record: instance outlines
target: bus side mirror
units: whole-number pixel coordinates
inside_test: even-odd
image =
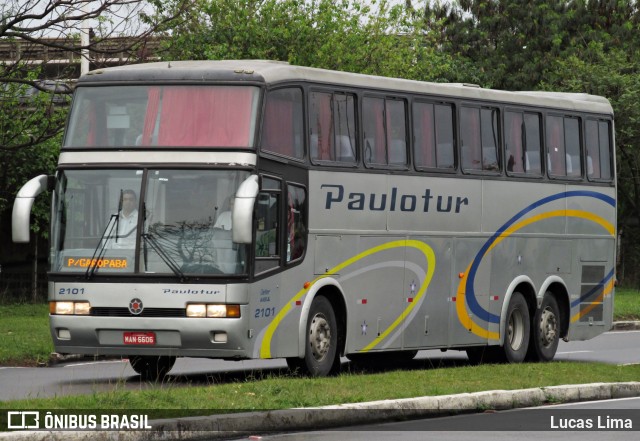
[[[232,215],[232,238],[233,242],[241,244],[250,244],[252,241],[253,225],[253,213],[255,202],[259,190],[258,175],[251,175],[244,181],[240,185],[236,193]]]
[[[50,188],[52,181],[47,175],[40,175],[27,182],[19,191],[14,202],[12,214],[12,238],[14,243],[28,243],[30,240],[30,219],[31,209],[36,196]]]

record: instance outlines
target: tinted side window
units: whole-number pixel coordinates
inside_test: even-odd
[[[414,152],[416,167],[423,168],[437,168],[450,169],[454,168],[453,113],[451,105],[416,102],[413,105]]]
[[[356,150],[355,98],[352,94],[312,92],[310,96],[310,151],[312,160],[329,161],[334,161],[346,163],[356,163]]]
[[[582,174],[582,170],[580,134],[580,125],[579,118],[554,116],[547,116],[547,158],[549,173],[550,176],[559,177],[580,177]]]
[[[292,184],[288,184],[287,219],[287,262],[301,258],[304,254],[306,248],[307,238],[307,229],[306,225],[307,211],[306,191],[303,187]]]
[[[304,158],[302,90],[296,88],[274,90],[267,94],[263,126],[262,143],[262,150],[268,151],[300,159]]]
[[[481,170],[496,171],[500,169],[498,150],[499,143],[498,128],[498,109],[462,107],[460,116],[461,151],[462,169],[468,171],[477,171]]]
[[[540,116],[536,114],[512,111],[507,111],[505,114],[505,161],[508,174],[515,173],[536,176],[540,176],[541,172],[540,149],[541,145],[540,132]]]
[[[586,167],[588,179],[597,179],[610,180],[612,176],[611,169],[611,156],[610,127],[609,123],[605,121],[587,120],[585,126],[585,140],[587,152],[587,160]]]
[[[407,165],[406,119],[405,100],[400,100],[366,97],[363,100],[363,121],[364,143],[363,148],[365,164],[372,165]]]

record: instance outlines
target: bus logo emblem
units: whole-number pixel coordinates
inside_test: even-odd
[[[134,315],[139,315],[143,310],[143,304],[141,300],[137,298],[135,298],[130,301],[129,306],[129,311]]]

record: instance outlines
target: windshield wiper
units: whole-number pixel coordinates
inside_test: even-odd
[[[141,235],[146,244],[148,243],[151,247],[158,255],[163,261],[172,271],[175,275],[179,277],[181,282],[185,282],[187,278],[182,271],[178,265],[168,253],[164,249],[151,233],[146,233]]]
[[[98,242],[91,259],[85,275],[86,278],[89,279],[93,276],[99,265],[100,259],[104,254],[108,240],[114,228],[117,224],[117,221],[119,217],[119,213],[117,214],[113,214],[111,215],[103,233]]]

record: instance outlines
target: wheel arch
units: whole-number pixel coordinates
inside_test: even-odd
[[[346,339],[346,331],[347,309],[344,292],[338,281],[331,277],[326,277],[315,282],[309,287],[302,306],[300,317],[298,333],[298,357],[304,357],[305,351],[307,322],[312,302],[318,296],[323,296],[327,298],[332,305],[336,318],[339,330],[338,339],[338,353],[343,356]]]
[[[499,345],[502,347],[506,330],[507,313],[509,304],[514,293],[518,292],[522,294],[527,304],[530,319],[532,320],[539,303],[536,297],[536,292],[534,282],[527,276],[522,275],[517,277],[512,281],[507,289],[501,309],[499,331]]]

